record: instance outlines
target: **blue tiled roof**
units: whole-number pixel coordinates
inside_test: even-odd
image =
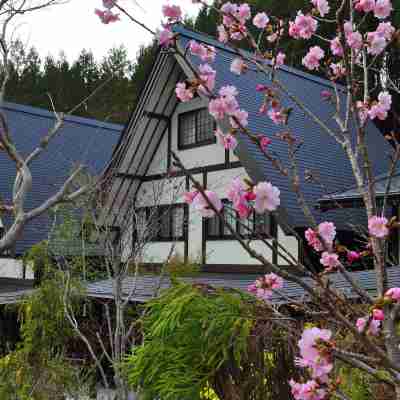
[[[131,302],[145,302],[154,298],[157,289],[165,290],[171,287],[171,280],[169,276],[160,277],[155,275],[139,275],[137,278],[133,277],[128,277],[123,280],[123,297],[130,295]],[[216,288],[230,288],[247,291],[248,286],[254,282],[258,275],[254,274],[232,274],[202,273],[197,276],[182,278],[180,280],[188,284],[199,284],[210,285]],[[284,281],[283,288],[277,292],[273,294],[272,303],[278,304],[290,302],[290,300],[301,301],[309,300],[309,296],[306,291],[294,282]],[[114,298],[113,291],[113,283],[111,279],[99,281],[87,285],[87,296],[95,298],[110,299]],[[356,272],[351,273],[352,277],[358,284],[362,288],[368,292],[372,297],[376,297],[376,273],[372,270]],[[330,282],[330,287],[335,289],[349,298],[359,298],[348,282],[339,272],[326,275]],[[399,285],[400,279],[400,267],[387,268],[389,287],[394,287]],[[314,288],[316,283],[309,278],[304,278],[304,281]]]
[[[355,183],[349,162],[341,146],[288,99],[282,98],[284,104],[294,109],[289,120],[289,128],[296,138],[304,142],[297,153],[300,175],[302,179],[301,186],[308,202],[318,220],[334,220],[339,228],[344,229],[350,224],[364,223],[363,210],[356,210],[349,215],[339,210],[322,214],[315,207],[319,198],[328,192],[343,191]],[[285,165],[289,166],[287,147],[282,141],[274,139],[274,135],[283,129],[274,124],[267,115],[260,115],[259,110],[263,96],[255,91],[256,83],[271,85],[270,79],[251,68],[246,74],[238,76],[230,72],[230,63],[236,57],[235,51],[205,35],[190,31],[178,26],[177,31],[180,35],[180,43],[184,48],[193,39],[218,47],[216,61],[211,65],[217,70],[217,88],[228,84],[236,86],[239,91],[239,104],[250,114],[249,127],[253,133],[265,135],[274,140],[271,149]],[[289,223],[296,227],[303,227],[308,225],[286,177],[279,174],[262,154],[257,146],[245,134],[239,136],[238,156],[253,181],[268,180],[281,189],[281,203],[286,212]],[[310,109],[314,112],[331,128],[337,130],[336,125],[332,117],[335,111],[332,105],[321,100],[321,91],[332,87],[330,82],[293,68],[282,67],[278,74],[279,80]],[[384,173],[386,167],[382,161],[389,150],[389,146],[378,129],[371,122],[368,127],[367,138],[374,174]],[[306,170],[312,170],[322,184],[307,182],[303,179]],[[192,57],[193,65],[199,65],[199,59]]]
[[[85,165],[89,173],[94,176],[101,174],[110,159],[123,127],[120,125],[102,122],[81,117],[67,116],[64,124],[57,136],[50,143],[48,149],[36,160],[32,163],[31,168],[33,179],[33,187],[26,203],[26,210],[36,207],[56,191],[75,165],[79,163]],[[13,138],[19,151],[26,156],[38,145],[43,137],[54,123],[54,116],[51,112],[36,108],[9,103],[5,103],[4,108]],[[48,232],[48,216],[45,215],[26,226],[23,235],[17,243],[16,252],[19,256],[34,244],[47,238]],[[15,176],[15,164],[8,159],[4,152],[0,152],[0,194],[5,201],[9,201],[12,193],[12,188]]]

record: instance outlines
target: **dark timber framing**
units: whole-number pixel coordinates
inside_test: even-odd
[[[206,264],[207,252],[207,247],[206,228],[206,222],[205,218],[202,218],[202,265],[204,265]],[[207,189],[207,171],[204,171],[203,174],[203,188],[206,189]]]
[[[165,81],[159,96],[154,106],[154,110],[157,109],[163,97],[167,96],[168,99],[165,104],[161,112],[161,115],[164,115],[165,111],[170,103],[170,98],[173,98],[173,90],[169,91],[171,92],[167,94],[164,92],[170,83],[168,77]],[[148,129],[152,119],[148,117],[148,120],[141,136],[134,152],[134,153],[130,159],[126,172],[127,174],[131,168],[134,161],[144,139],[146,135],[144,134]],[[115,202],[119,195],[122,187],[125,181],[126,180],[122,179],[111,205],[110,206],[110,210],[115,206]],[[174,74],[178,65],[174,59],[171,67],[169,71],[166,75],[169,77]],[[132,187],[132,179],[121,202],[121,204],[125,204]],[[157,131],[159,125],[162,120],[157,118],[157,124],[154,130]],[[127,142],[126,148],[125,155],[131,143]],[[114,225],[117,218],[116,215],[112,223]],[[147,151],[143,151],[142,160],[144,155]],[[153,139],[155,135],[153,135],[151,139]],[[126,210],[124,217],[126,216]]]

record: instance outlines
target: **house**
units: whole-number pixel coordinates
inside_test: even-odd
[[[142,92],[139,102],[123,132],[107,172],[111,180],[108,200],[105,208],[110,226],[117,226],[123,223],[132,207],[143,212],[144,218],[152,207],[162,205],[170,208],[168,216],[161,221],[162,228],[147,247],[143,262],[152,265],[164,262],[173,242],[177,254],[186,260],[194,260],[200,264],[203,272],[260,273],[260,267],[218,223],[216,219],[203,219],[177,195],[168,189],[156,205],[148,195],[152,186],[164,181],[168,175],[172,186],[181,193],[191,189],[190,182],[181,171],[175,171],[172,178],[170,173],[174,168],[171,150],[177,154],[185,166],[205,188],[216,191],[221,198],[225,198],[228,185],[234,177],[249,177],[253,182],[270,181],[281,190],[281,206],[277,212],[249,222],[251,230],[255,226],[273,237],[299,259],[305,255],[302,235],[308,224],[286,177],[279,174],[260,152],[259,147],[243,134],[238,137],[239,144],[235,152],[225,150],[217,143],[214,135],[215,123],[207,111],[208,100],[197,96],[191,102],[179,103],[174,92],[176,83],[191,77],[192,72],[179,57],[160,51]],[[340,209],[322,213],[315,208],[318,199],[323,196],[326,187],[330,191],[342,190],[355,183],[348,159],[340,146],[296,106],[291,105],[294,109],[288,125],[298,140],[304,142],[297,153],[303,193],[317,220],[332,220],[345,237],[354,219],[358,224],[362,219],[362,212],[354,212],[350,217]],[[217,57],[212,66],[217,72],[217,89],[224,85],[233,84],[239,89],[239,105],[250,113],[249,126],[252,132],[267,136],[273,140],[271,148],[284,164],[288,165],[287,145],[273,136],[281,130],[268,117],[259,113],[262,97],[254,90],[257,83],[269,85],[269,80],[251,69],[240,77],[230,72],[230,65],[235,55],[235,51],[205,35],[178,27],[178,44],[184,52],[191,39],[217,47]],[[282,67],[277,74],[292,93],[317,113],[328,126],[335,128],[333,106],[321,100],[321,91],[333,88],[328,81],[289,67]],[[367,146],[384,150],[389,148],[382,134],[370,123]],[[254,239],[250,243],[272,261],[285,268],[287,263],[278,256],[276,249],[270,250]],[[378,152],[371,152],[374,173],[383,173]],[[125,231],[122,238],[123,246],[130,246],[134,239],[133,231]],[[307,170],[317,172],[320,182],[309,182],[304,177]],[[197,68],[200,60],[188,55],[192,67]]]
[[[374,186],[378,209],[382,212],[383,205],[385,201],[385,215],[388,219],[395,218],[399,221],[400,213],[400,167],[395,165],[393,171],[377,175],[374,180]],[[318,207],[323,212],[340,208],[349,212],[353,212],[362,209],[364,206],[362,195],[356,186],[352,186],[344,190],[330,193],[323,196],[318,200]],[[400,258],[400,237],[398,229],[394,229],[391,233],[389,240],[388,253],[389,262],[398,265]]]
[[[118,141],[122,129],[119,125],[73,116],[66,116],[64,124],[57,136],[50,143],[48,149],[31,166],[33,181],[33,187],[26,203],[26,209],[31,209],[37,206],[50,196],[55,193],[76,164],[80,163],[86,166],[87,172],[93,176],[100,175],[110,160],[113,150]],[[54,114],[45,110],[6,102],[3,107],[17,147],[22,153],[26,155],[39,145],[41,139],[54,123]],[[28,224],[25,228],[14,249],[0,256],[0,278],[20,278],[33,279],[33,272],[29,266],[24,266],[21,256],[35,244],[47,239],[52,221],[49,212]],[[7,202],[11,195],[16,172],[14,163],[10,161],[5,154],[0,152],[0,192],[2,199]],[[0,235],[11,222],[6,215],[0,215]]]

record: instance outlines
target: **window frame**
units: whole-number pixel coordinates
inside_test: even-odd
[[[259,233],[253,232],[253,234],[244,234],[240,233],[240,223],[241,221],[236,214],[236,220],[234,226],[235,231],[239,234],[242,238],[255,240],[260,239],[276,238],[277,234],[277,227],[276,220],[270,212],[269,217],[269,233]],[[208,241],[235,240],[235,236],[230,233],[228,234],[224,232],[224,226],[219,221],[218,230],[218,234],[214,235],[209,232],[210,221],[213,218],[205,218],[205,239]],[[257,216],[266,216],[266,214],[258,214],[253,211],[251,217],[253,226],[256,227],[256,220]],[[224,206],[222,210],[222,214],[225,215],[225,205],[229,205],[232,203],[228,200],[223,198],[222,202]]]
[[[165,213],[169,211],[169,220],[168,224],[169,236],[162,236],[160,228],[155,236],[149,239],[149,242],[181,242],[187,240],[187,214],[186,210],[188,205],[184,203],[175,203],[175,204],[141,207],[136,210],[139,211],[144,211],[146,215],[146,220],[148,220],[151,212],[154,208],[157,208],[157,218],[160,219],[163,215],[165,218]],[[173,219],[174,213],[173,211],[177,209],[182,209],[183,216],[182,217],[182,235],[178,236],[173,236],[172,233],[174,223]],[[134,228],[133,235],[133,240],[135,240],[136,233]]]
[[[206,110],[207,114],[209,110],[205,107],[200,108],[184,112],[178,114],[178,125],[177,134],[178,138],[177,143],[178,150],[184,150],[215,144],[216,142],[216,138],[214,132],[217,126],[215,120],[210,116],[213,122],[213,134],[211,138],[204,140],[198,140],[197,119],[200,112]],[[182,122],[181,121],[184,117],[194,113],[195,117],[195,142],[191,144],[182,144],[182,137],[183,133],[181,131]]]

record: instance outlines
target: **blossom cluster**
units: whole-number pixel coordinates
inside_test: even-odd
[[[334,252],[334,242],[336,235],[336,228],[334,223],[325,221],[319,224],[316,230],[311,228],[307,229],[305,233],[305,237],[308,243],[314,250],[318,252],[322,252],[320,262],[326,269],[328,271],[334,270],[336,268],[340,265],[339,256],[338,254]]]
[[[269,182],[260,182],[251,188],[246,189],[240,178],[234,178],[227,192],[227,198],[232,201],[233,207],[240,218],[247,218],[253,209],[258,213],[262,214],[268,211],[275,211],[280,204],[280,194],[279,189],[275,187]],[[215,214],[214,210],[210,208],[204,196],[199,191],[185,192],[183,198],[187,204],[192,204],[196,210],[200,212],[203,217],[213,217]],[[215,192],[208,190],[204,192],[217,211],[222,210],[222,203]]]
[[[119,15],[113,12],[113,10],[112,10],[115,6],[117,2],[117,0],[103,0],[103,8],[105,9],[95,9],[95,13],[100,19],[102,23],[107,24],[118,21],[119,19]]]
[[[280,290],[283,286],[283,279],[279,276],[273,273],[271,273],[263,276],[264,277],[257,278],[255,282],[248,286],[248,292],[255,294],[259,298],[263,300],[270,300],[272,296],[274,290]]]
[[[287,124],[289,115],[289,109],[283,107],[275,91],[266,85],[258,84],[256,87],[256,91],[264,95],[263,102],[260,108],[259,113],[266,113],[273,122],[278,125],[281,124]]]
[[[292,380],[289,382],[292,390],[293,397],[297,400],[324,400],[328,394],[327,388],[327,384],[329,380],[329,375],[333,368],[331,353],[332,344],[331,341],[332,333],[330,330],[313,327],[304,330],[301,338],[298,343],[300,351],[300,358],[296,359],[296,364],[301,367],[308,369],[312,379],[304,383],[299,383]]]
[[[363,317],[357,318],[356,324],[357,330],[361,333],[365,333],[372,336],[376,336],[379,334],[382,327],[382,323],[385,319],[385,314],[382,308],[382,304],[378,304],[372,309],[369,315]],[[384,296],[384,304],[396,303],[400,303],[400,288],[396,287],[387,290]]]

